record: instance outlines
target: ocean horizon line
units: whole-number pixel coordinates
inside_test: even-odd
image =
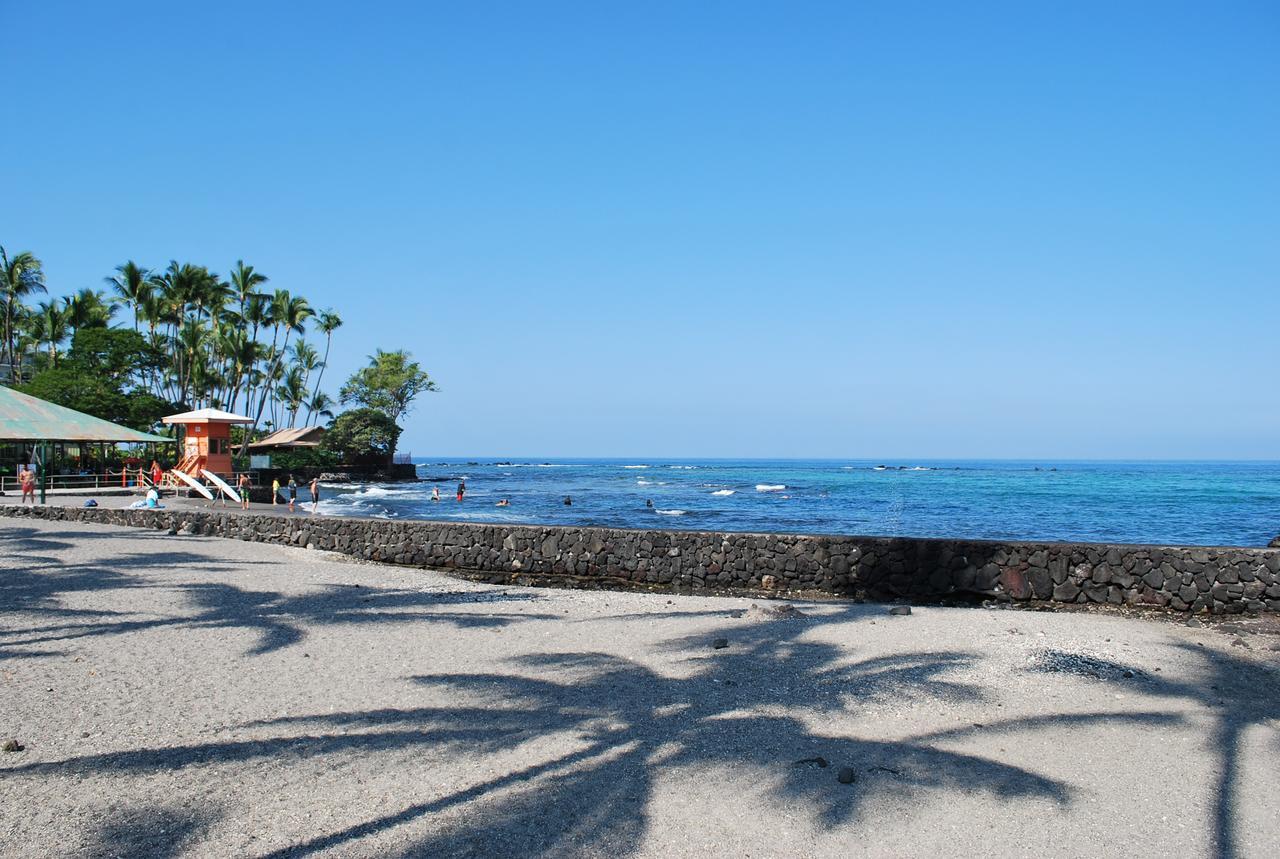
[[[1063,457],[962,457],[898,456],[878,458],[868,457],[788,457],[746,456],[742,457],[658,456],[611,455],[607,456],[523,455],[425,455],[411,454],[411,461],[420,464],[438,461],[485,462],[552,462],[606,463],[613,462],[740,462],[783,463],[787,462],[844,463],[985,462],[1000,463],[1159,464],[1280,464],[1280,458],[1240,458],[1218,457],[1194,458],[1183,457],[1175,458],[1103,457],[1095,458]]]

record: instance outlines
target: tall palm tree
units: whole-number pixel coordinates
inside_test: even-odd
[[[302,370],[302,383],[305,388],[312,373],[318,369],[320,363],[318,354],[314,348],[304,340],[300,339],[294,343],[291,355],[292,364]]]
[[[302,369],[298,366],[292,366],[287,370],[282,381],[277,390],[277,395],[282,407],[280,418],[285,418],[287,413],[287,427],[292,428],[296,421],[297,414],[307,398],[307,394]]]
[[[3,303],[3,342],[0,346],[0,363],[13,367],[15,376],[21,375],[17,366],[17,330],[16,323],[24,297],[39,292],[47,292],[42,264],[33,254],[27,251],[20,252],[10,257],[0,245],[0,299]]]
[[[238,260],[230,275],[230,282],[234,295],[240,305],[240,313],[247,318],[249,314],[249,305],[251,300],[260,296],[258,288],[270,281],[268,277],[255,271],[254,266],[246,266],[242,260]]]
[[[324,371],[327,367],[327,363],[330,351],[332,336],[333,332],[343,324],[338,314],[331,309],[326,309],[317,314],[317,327],[326,337],[324,355],[321,361],[312,394],[313,399],[319,392]]]
[[[272,296],[270,312],[273,328],[273,337],[267,360],[270,366],[260,394],[258,405],[250,433],[246,433],[245,451],[247,451],[247,440],[259,422],[271,395],[279,392],[272,387],[283,375],[283,360],[291,334],[305,335],[305,321],[315,314],[306,298],[291,295],[287,290],[277,289]],[[284,341],[277,347],[280,330],[284,331]]]
[[[155,287],[150,281],[150,272],[146,269],[138,266],[134,261],[130,260],[116,267],[116,275],[104,278],[115,294],[111,300],[128,308],[133,316],[134,330],[140,331],[140,309],[146,298],[154,291]]]

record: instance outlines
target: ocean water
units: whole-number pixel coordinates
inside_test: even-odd
[[[1263,546],[1280,532],[1280,462],[1148,462],[757,460],[473,460],[429,460],[417,464],[421,483],[328,487],[321,513],[509,524],[536,524],[733,531],[1251,546]],[[465,501],[455,501],[457,481],[466,479]],[[432,487],[440,488],[441,502],[430,501]],[[494,506],[502,498],[510,499],[510,507]]]

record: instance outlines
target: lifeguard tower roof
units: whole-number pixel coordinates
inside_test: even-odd
[[[214,422],[244,424],[253,424],[253,419],[242,415],[238,415],[218,409],[210,408],[204,408],[199,410],[163,417],[163,423],[171,424],[214,423]]]

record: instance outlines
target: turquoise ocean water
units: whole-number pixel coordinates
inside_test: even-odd
[[[320,510],[335,514],[519,524],[594,525],[610,527],[981,538],[1261,546],[1280,533],[1280,462],[1148,462],[760,460],[566,460],[478,458],[421,461],[417,473],[428,482],[329,489]],[[466,479],[465,501],[455,501],[457,482]],[[440,488],[441,502],[430,501],[432,486]],[[494,507],[500,498],[510,499],[510,507]]]

